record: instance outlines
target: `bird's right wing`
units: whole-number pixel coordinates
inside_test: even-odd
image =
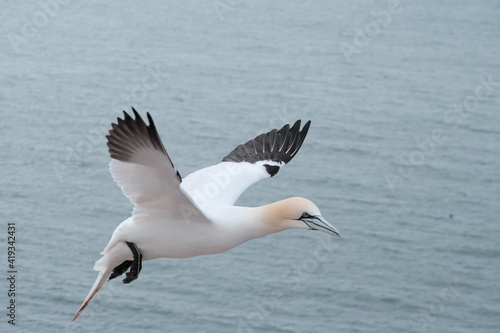
[[[307,134],[310,124],[310,120],[300,129],[301,121],[297,120],[293,126],[287,124],[280,129],[274,129],[267,133],[262,134],[247,142],[239,145],[224,158],[221,163],[197,171],[184,178],[181,186],[202,209],[213,204],[220,205],[233,205],[239,197],[247,188],[261,180],[272,177],[297,154]]]
[[[191,199],[180,187],[181,177],[173,165],[165,149],[157,132],[152,118],[148,112],[149,127],[136,111],[132,109],[135,115],[134,119],[124,111],[124,119],[117,118],[117,124],[112,124],[112,128],[107,136],[109,151],[112,159],[110,163],[110,173],[127,198],[134,204],[133,215],[134,220],[144,220],[148,218],[159,218],[198,221],[209,221]]]

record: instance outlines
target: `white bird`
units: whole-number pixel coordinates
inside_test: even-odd
[[[332,235],[340,236],[338,231],[322,217],[316,205],[304,198],[294,197],[259,207],[242,207],[234,205],[239,196],[249,187],[260,180],[272,177],[298,153],[310,126],[310,120],[300,129],[301,120],[296,121],[292,127],[285,125],[280,130],[274,129],[238,146],[224,158],[221,163],[196,171],[182,179],[169,157],[156,130],[152,117],[148,112],[149,127],[133,107],[134,119],[124,111],[124,119],[118,118],[107,136],[111,161],[109,165],[111,175],[126,196],[134,205],[132,215],[116,228],[100,259],[95,263],[94,270],[99,271],[96,281],[73,319],[77,318],[108,279],[113,279],[129,270],[123,282],[129,283],[137,278],[143,261],[158,258],[182,258],[223,252],[249,240],[288,229],[300,229],[319,230]]]

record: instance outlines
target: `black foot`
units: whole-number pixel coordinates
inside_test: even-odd
[[[126,242],[126,243],[132,252],[133,254],[134,259],[131,265],[130,266],[130,271],[126,273],[126,277],[127,278],[123,279],[123,283],[127,284],[135,280],[138,276],[142,268],[142,255],[141,253],[135,244],[131,242]]]
[[[126,260],[128,261],[124,261],[123,263],[116,267],[114,269],[108,280],[111,280],[125,273],[132,264],[134,262],[131,260]]]

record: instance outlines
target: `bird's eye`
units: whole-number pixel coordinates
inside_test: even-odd
[[[309,214],[310,213],[304,212],[301,217],[302,218],[309,218],[312,216]]]

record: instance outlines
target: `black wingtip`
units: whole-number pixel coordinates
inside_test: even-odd
[[[151,126],[154,128],[155,127],[153,119],[149,112],[147,112],[147,118],[150,125]]]
[[[107,144],[111,157],[124,162],[128,162],[134,160],[134,152],[145,147],[151,147],[163,153],[168,156],[154,125],[151,115],[147,113],[150,126],[147,126],[143,119],[134,107],[131,107],[135,119],[127,112],[123,109],[123,119],[117,117],[117,123],[113,124],[107,136]]]
[[[293,158],[300,148],[307,134],[311,121],[309,120],[300,130],[301,121],[299,118],[291,128],[289,124],[285,124],[280,130],[275,129],[260,135],[249,141],[236,147],[234,150],[224,157],[222,161],[239,162],[245,162],[254,163],[258,161],[269,160],[281,163],[287,163]]]
[[[304,126],[303,125],[302,132],[306,131],[304,132],[307,133],[307,131],[308,131],[311,124],[311,120],[308,120]]]
[[[299,118],[293,125],[291,128],[293,129],[300,128],[301,122],[301,121]]]
[[[142,118],[138,112],[132,107],[131,107],[135,117],[135,121],[138,121],[143,122]]]

